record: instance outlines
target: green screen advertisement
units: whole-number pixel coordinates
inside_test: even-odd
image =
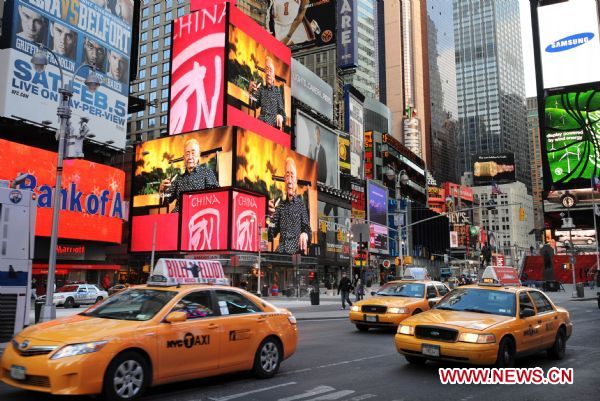
[[[544,134],[542,136],[542,149],[546,150],[544,157],[545,190],[558,189],[587,188],[591,187],[591,177],[600,175],[600,90],[586,90],[584,91],[574,91],[547,96],[545,102]]]

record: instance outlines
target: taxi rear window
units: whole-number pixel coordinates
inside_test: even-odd
[[[420,283],[390,283],[383,286],[377,293],[377,295],[390,296],[406,297],[410,297],[423,298],[424,296],[425,285]]]
[[[145,321],[154,317],[178,292],[172,291],[165,291],[149,289],[129,289],[114,295],[108,298],[103,302],[83,313],[81,315],[101,318],[122,320]]]
[[[444,297],[441,302],[436,305],[435,309],[461,311],[508,316],[516,316],[516,301],[514,293],[500,291],[470,288],[460,288],[454,290]]]

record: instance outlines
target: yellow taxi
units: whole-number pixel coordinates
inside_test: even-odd
[[[169,259],[160,259],[148,284],[129,288],[112,296],[76,315],[28,327],[13,338],[2,356],[0,367],[0,379],[8,385],[23,389],[61,395],[101,394],[108,400],[129,400],[138,398],[149,386],[222,374],[230,372],[251,370],[260,378],[270,378],[278,372],[281,362],[295,352],[297,344],[296,318],[289,311],[277,307],[243,290],[225,285],[215,285],[209,283],[224,283],[222,267],[219,262]]]
[[[499,367],[513,367],[517,357],[545,350],[552,359],[562,359],[565,353],[567,340],[571,335],[573,326],[568,311],[555,305],[542,291],[520,286],[517,274],[513,267],[490,267],[485,270],[480,284],[464,286],[454,289],[429,311],[406,319],[398,328],[395,340],[396,350],[405,357],[409,363],[421,364],[428,360],[443,360],[467,363],[477,365],[495,365]]]
[[[430,309],[430,302],[435,302],[450,291],[443,283],[429,280],[399,280],[388,282],[377,291],[372,293],[373,297],[354,303],[350,310],[349,316],[351,323],[355,324],[356,328],[361,331],[366,331],[373,327],[396,327],[406,318]]]

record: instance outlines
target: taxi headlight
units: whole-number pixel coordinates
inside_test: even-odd
[[[78,355],[86,354],[96,352],[102,349],[106,345],[108,341],[98,341],[96,342],[92,342],[76,344],[67,345],[58,350],[50,359],[56,359]]]
[[[399,326],[397,332],[397,333],[407,335],[414,335],[414,326],[400,325]]]
[[[351,305],[350,311],[355,312],[360,312],[361,308],[361,307],[357,305],[353,305],[352,307]]]
[[[462,342],[483,344],[490,343],[496,343],[495,334],[487,334],[465,333],[461,333],[458,338],[458,341]]]
[[[404,307],[390,307],[392,308],[388,308],[387,311],[388,313],[397,314],[408,314],[409,312],[408,308]]]

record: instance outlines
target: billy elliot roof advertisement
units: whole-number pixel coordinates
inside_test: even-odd
[[[0,96],[0,112],[4,117],[21,118],[39,123],[50,121],[50,126],[57,129],[59,125],[56,115],[60,86],[68,84],[76,70],[78,75],[73,84],[73,96],[71,103],[73,125],[77,127],[83,117],[88,119],[87,126],[98,142],[112,141],[112,145],[121,148],[125,146],[127,111],[127,99],[129,92],[129,69],[133,0],[117,0],[108,7],[99,6],[93,0],[13,0],[6,3],[4,32],[10,39],[10,48],[1,50],[0,73],[6,85]],[[48,65],[43,72],[36,72],[30,58],[38,49],[37,43],[41,43],[52,51],[48,56]],[[87,67],[77,69],[84,64],[94,65],[103,79],[102,85],[94,92],[89,91],[83,83],[89,71]]]
[[[296,148],[297,152],[312,159],[317,162],[317,180],[320,182],[332,187],[339,188],[339,175],[337,159],[338,151],[338,138],[336,133],[332,130],[319,123],[302,112],[298,111],[296,115]]]
[[[269,21],[268,25],[271,32],[280,41],[294,50],[317,46],[322,46],[334,43],[335,35],[335,0],[277,0],[270,3],[272,4],[269,15]]]
[[[226,3],[216,4],[196,12],[180,17],[173,22],[173,44],[172,48],[169,129],[171,135],[224,125],[224,72],[226,36]]]
[[[545,107],[544,130],[541,135],[542,149],[542,158],[544,169],[544,184],[545,190],[550,191],[580,188],[591,188],[591,178],[600,176],[599,160],[598,151],[600,147],[600,124],[597,117],[600,112],[600,92],[597,88],[592,90],[567,92],[547,96],[545,100]]]
[[[540,48],[541,53],[544,87],[553,88],[600,81],[600,71],[597,67],[600,63],[600,44],[598,20],[598,3],[594,0],[577,0],[548,5],[538,8],[539,22]]]

